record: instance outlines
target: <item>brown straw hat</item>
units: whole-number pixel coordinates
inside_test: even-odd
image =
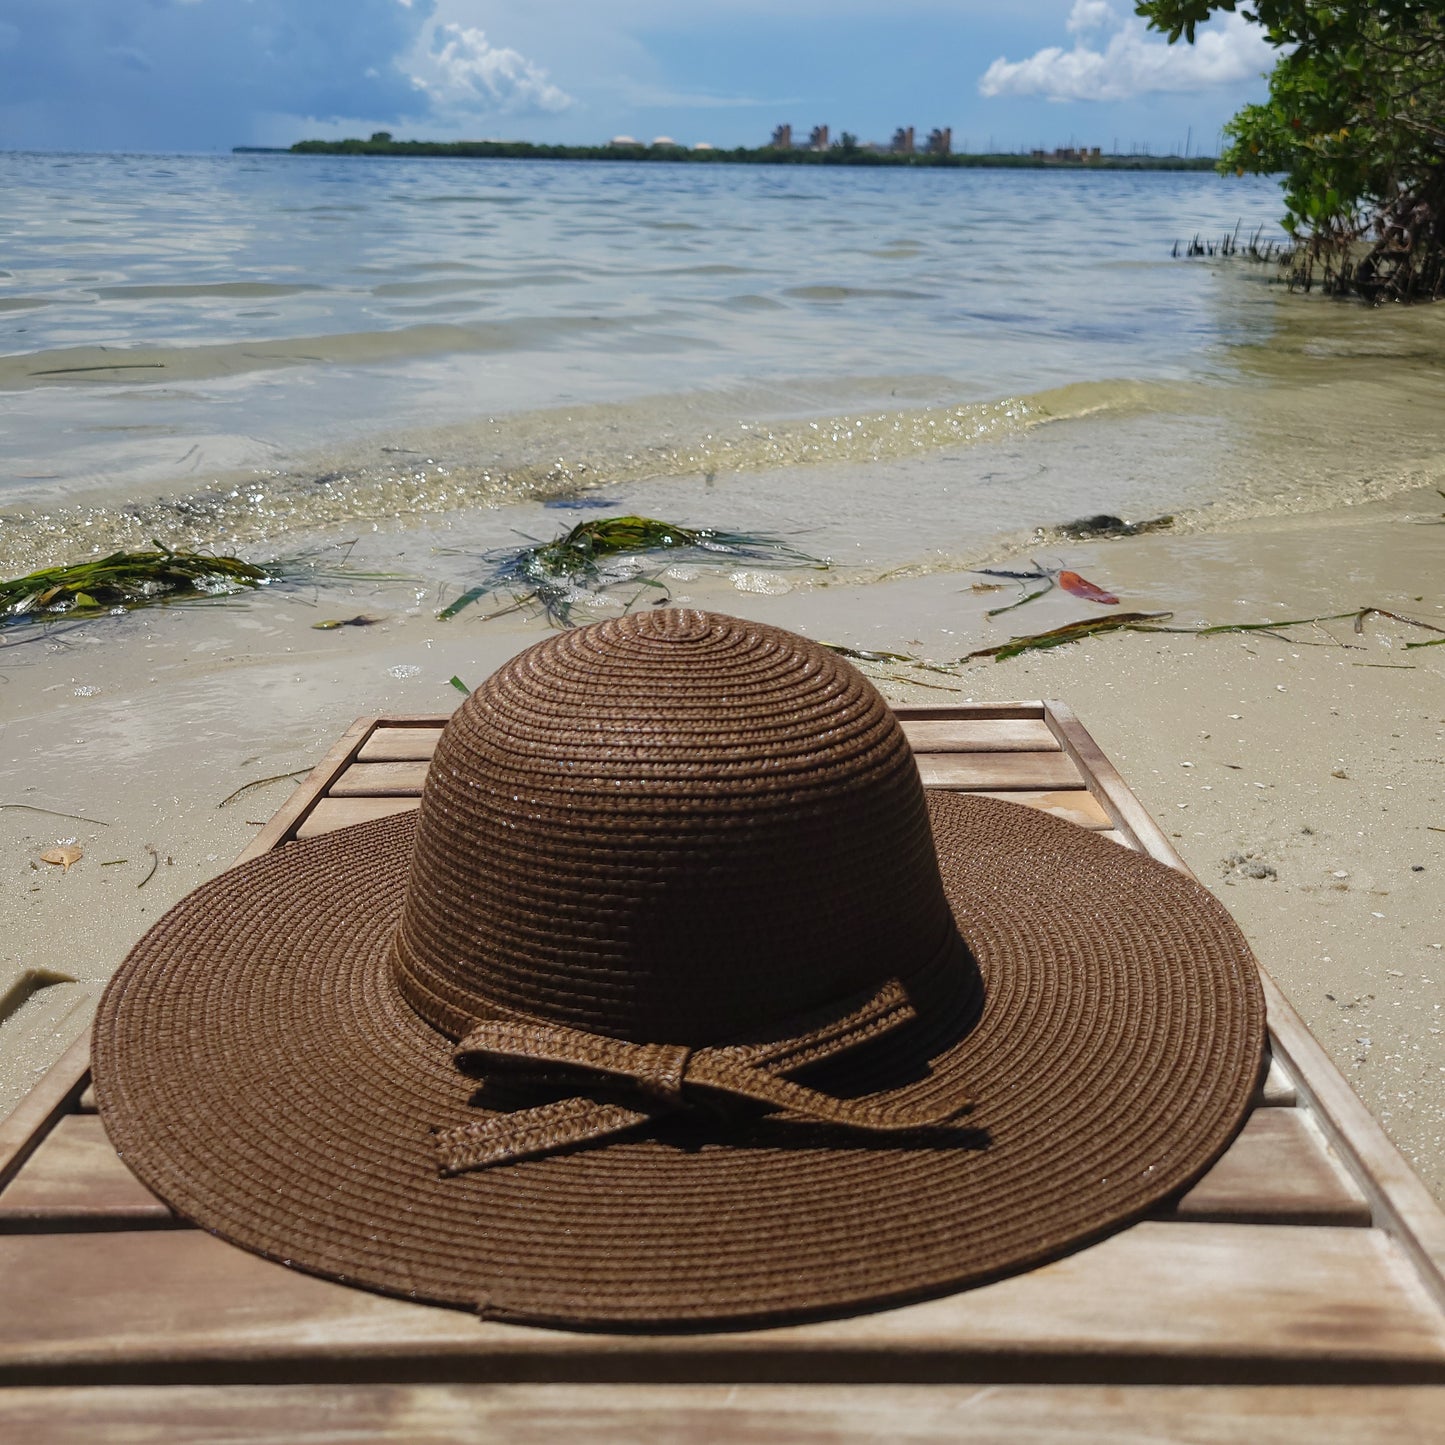
[[[441,737],[417,814],[396,816],[287,846],[205,884],[165,916],[136,947],[108,987],[94,1029],[94,1070],[100,1110],[117,1150],[143,1181],[187,1218],[246,1248],[320,1276],[520,1322],[617,1329],[746,1325],[838,1313],[935,1294],[1032,1265],[1128,1222],[1199,1176],[1237,1131],[1260,1068],[1265,1014],[1252,956],[1217,900],[1180,873],[1044,813],[976,796],[924,793],[901,727],[871,684],[833,653],[774,627],[698,612],[665,609],[552,636],[506,664],[461,706]]]

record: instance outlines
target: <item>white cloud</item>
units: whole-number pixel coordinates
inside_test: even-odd
[[[429,43],[418,46],[406,63],[412,83],[427,96],[436,112],[458,115],[481,113],[520,114],[563,111],[573,105],[573,98],[549,80],[548,73],[514,49],[492,46],[481,29],[447,23],[430,30]]]
[[[1123,23],[1123,19],[1106,0],[1076,0],[1065,27],[1072,33],[1084,33],[1098,29],[1116,29]]]
[[[1266,41],[1261,30],[1235,13],[1226,14],[1217,28],[1200,28],[1193,44],[1171,44],[1148,31],[1140,18],[1122,16],[1105,0],[1077,0],[1066,24],[1078,37],[1072,51],[1050,46],[1021,61],[994,60],[978,83],[983,96],[1036,95],[1056,101],[1123,101],[1148,93],[1200,91],[1250,80],[1271,68],[1278,54]],[[1101,32],[1112,32],[1102,49],[1090,47],[1089,36],[1101,36]]]

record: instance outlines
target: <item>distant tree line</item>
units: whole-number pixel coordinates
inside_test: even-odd
[[[591,146],[546,145],[520,141],[445,141],[399,140],[382,130],[368,139],[352,138],[335,141],[303,140],[290,147],[291,154],[304,154],[610,161],[682,162],[705,164],[839,165],[860,166],[1057,168],[1073,165],[1080,169],[1126,170],[1209,170],[1215,165],[1211,158],[1166,156],[1103,156],[1083,162],[1068,162],[1049,157],[1014,153],[972,154],[896,153],[863,148],[855,135],[845,132],[825,150],[774,147],[689,149],[675,144],[613,143]]]

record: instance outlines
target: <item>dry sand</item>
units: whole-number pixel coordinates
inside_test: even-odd
[[[1445,1197],[1445,917],[1445,647],[1406,651],[1402,644],[1434,636],[1374,618],[1359,637],[1345,624],[1270,636],[1165,637],[1120,634],[1001,664],[976,662],[951,677],[881,665],[868,668],[894,701],[1057,697],[1073,707],[1199,876],[1222,898],[1306,1021],[1436,1194]],[[167,906],[227,864],[286,795],[287,782],[268,783],[218,807],[242,783],[310,766],[353,717],[369,712],[448,712],[458,700],[450,676],[475,682],[542,632],[535,619],[435,622],[435,599],[389,586],[344,598],[268,595],[242,603],[142,614],[0,649],[0,802],[83,814],[107,826],[6,806],[0,813],[0,997],[9,990],[9,1015],[0,1026],[0,1114],[9,1108],[88,1022],[102,986],[130,945]],[[1374,604],[1445,627],[1440,495],[1430,489],[1363,506],[1245,523],[1212,532],[1071,544],[1062,561],[1119,593],[1127,609],[1173,608],[1179,623],[1297,618]],[[949,659],[1018,631],[1035,631],[1099,610],[1057,593],[993,623],[981,614],[1000,597],[972,594],[967,575],[943,572],[860,587],[829,580],[770,596],[775,576],[682,577],[674,597],[776,622],[827,640]],[[38,860],[40,850],[73,839],[86,854],[67,874]],[[316,618],[366,611],[385,619],[374,628],[313,631]]]

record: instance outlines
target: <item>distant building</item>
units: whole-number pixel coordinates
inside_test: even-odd
[[[651,143],[653,147],[676,147],[678,143],[671,136],[658,136],[653,139]]]
[[[826,151],[829,146],[829,128],[826,124],[814,126],[810,132],[809,139],[809,149],[813,151]]]
[[[1031,158],[1047,162],[1067,164],[1085,164],[1099,161],[1102,156],[1101,147],[1057,147],[1051,152],[1041,149],[1035,149],[1030,152]]]
[[[792,149],[792,125],[784,123],[774,128],[770,143],[772,148],[782,150]]]
[[[914,130],[912,126],[898,128],[894,133],[889,149],[896,154],[912,155],[915,151]]]
[[[946,128],[936,128],[931,131],[926,142],[926,152],[931,155],[945,156],[951,154],[952,145],[951,136],[951,127]]]
[[[609,145],[618,147],[629,146],[635,146],[640,143],[633,137],[626,135],[619,135],[614,137],[609,141]]]
[[[710,151],[716,148],[712,143],[704,142],[697,142],[692,147],[692,151]]]

